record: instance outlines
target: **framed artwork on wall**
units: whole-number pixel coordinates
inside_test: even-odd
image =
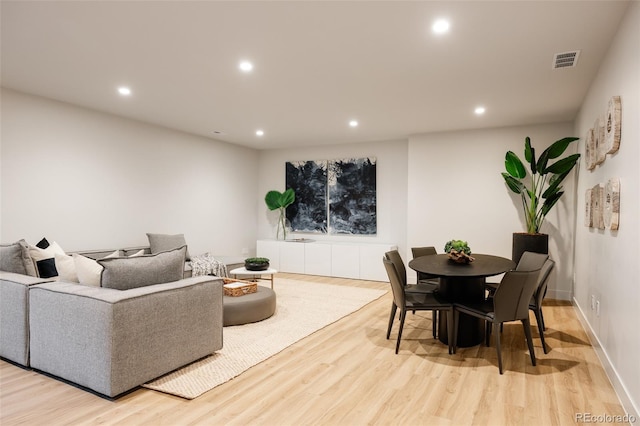
[[[376,157],[335,160],[329,162],[328,169],[329,213],[329,225],[330,233],[337,234],[373,235],[377,233],[377,207],[376,184]]]
[[[620,183],[618,178],[612,178],[607,181],[605,188],[604,205],[604,211],[603,215],[604,221],[604,225],[607,229],[614,230],[619,230],[620,198]]]
[[[620,96],[613,96],[609,101],[605,127],[605,141],[606,153],[612,154],[618,151],[620,145],[621,133],[621,100]]]
[[[614,154],[619,150],[621,139],[621,96],[613,96],[609,101],[605,115],[596,119],[594,127],[588,130],[585,140],[585,162],[587,170],[593,170],[596,165],[600,165],[604,163],[608,154]]]
[[[327,160],[317,161],[286,162],[285,181],[286,189],[293,188],[296,198],[293,204],[287,207],[286,216],[293,232],[304,232],[327,233]]]
[[[585,208],[584,225],[590,228],[593,227],[593,214],[591,205],[592,199],[592,189],[590,188],[586,190],[585,197]]]

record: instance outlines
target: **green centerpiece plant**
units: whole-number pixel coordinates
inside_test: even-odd
[[[295,201],[295,194],[293,189],[290,188],[282,192],[275,190],[268,191],[265,197],[265,202],[270,211],[279,210],[278,226],[276,235],[277,239],[286,239],[286,208]]]
[[[245,259],[245,269],[252,271],[257,271],[268,270],[270,263],[270,259],[263,257],[253,257]]]
[[[444,250],[451,260],[455,261],[456,263],[460,263],[467,264],[476,259],[471,256],[472,252],[466,241],[460,240],[449,240],[445,245]]]

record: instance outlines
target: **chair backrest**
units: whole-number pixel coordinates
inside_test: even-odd
[[[428,246],[426,247],[412,247],[412,255],[414,259],[420,257],[430,255],[437,255],[437,252],[434,246]],[[438,278],[437,276],[420,272],[417,273],[418,280],[427,279]]]
[[[525,251],[522,255],[516,267],[515,271],[528,271],[532,270],[541,269],[546,261],[550,256],[547,254],[537,253]]]
[[[506,273],[496,291],[493,299],[495,320],[496,322],[513,321],[528,318],[529,312],[529,303],[537,287],[538,277],[540,273],[540,269],[529,271],[510,271]]]
[[[427,246],[429,247],[412,247],[412,255],[414,259],[418,257],[420,257],[430,255],[436,255],[437,253],[436,249],[432,246]]]
[[[550,259],[547,259],[544,264],[539,274],[538,279],[538,283],[537,288],[530,302],[538,306],[541,306],[543,298],[544,298],[549,280],[550,274],[555,265],[554,261]]]
[[[407,277],[406,268],[402,259],[398,251],[399,250],[393,250],[385,253],[385,258],[393,263],[397,271],[399,279],[400,279],[403,286],[407,286]]]
[[[404,285],[401,281],[394,263],[386,258],[383,258],[383,262],[387,273],[392,290],[394,300],[394,304],[398,307],[403,307],[405,304],[405,298]]]

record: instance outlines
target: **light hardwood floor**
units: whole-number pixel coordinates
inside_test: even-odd
[[[432,339],[430,312],[408,314],[399,355],[394,354],[397,321],[389,341],[385,339],[391,296],[390,292],[357,312],[315,333],[230,381],[191,401],[140,388],[114,401],[105,399],[47,376],[0,361],[0,425],[11,425],[400,425],[574,425],[577,413],[623,415],[624,411],[572,307],[568,303],[550,301],[543,307],[548,329],[546,335],[551,351],[545,356],[535,329],[534,342],[538,366],[531,365],[521,324],[505,324],[503,336],[504,375],[499,375],[495,347],[459,348],[457,355],[449,356],[446,346]],[[286,274],[280,277],[343,285],[388,289],[387,283]]]

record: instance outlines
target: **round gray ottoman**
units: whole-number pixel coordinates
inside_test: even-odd
[[[223,297],[223,326],[238,325],[260,321],[270,317],[274,314],[276,307],[276,294],[272,289],[261,286],[257,286],[257,292],[236,297],[226,296]]]

